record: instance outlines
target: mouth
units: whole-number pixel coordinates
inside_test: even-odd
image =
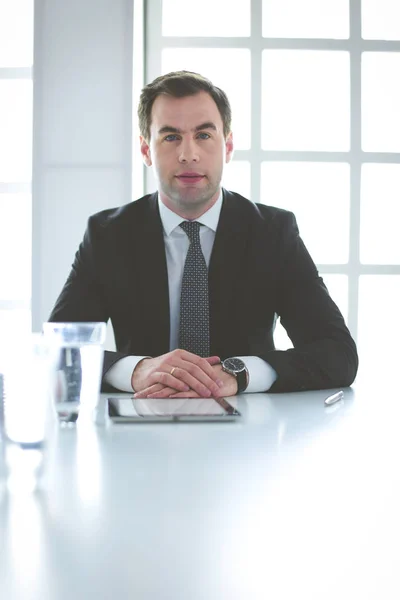
[[[186,172],[176,176],[177,179],[183,183],[190,184],[197,183],[201,181],[201,180],[205,178],[205,176],[201,174],[193,172]]]

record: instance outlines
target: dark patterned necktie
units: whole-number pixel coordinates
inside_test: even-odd
[[[190,244],[185,262],[182,282],[180,308],[179,347],[202,357],[208,357],[210,352],[209,335],[209,308],[208,285],[208,269],[201,249],[199,232],[201,223],[185,221],[180,224],[190,240]]]

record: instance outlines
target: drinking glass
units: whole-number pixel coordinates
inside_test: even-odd
[[[53,400],[60,423],[64,426],[73,426],[77,420],[80,412],[94,410],[97,404],[100,388],[106,330],[106,324],[102,322],[62,323],[48,322],[43,324],[43,330],[45,338],[54,340],[59,349],[59,356],[55,380],[53,387]]]
[[[57,348],[39,334],[30,334],[7,341],[7,352],[3,353],[1,365],[1,417],[0,421],[2,442],[2,464],[7,486],[11,490],[27,489],[32,490],[38,487],[43,477],[51,438],[52,425],[55,421],[51,401],[51,388],[57,360]]]

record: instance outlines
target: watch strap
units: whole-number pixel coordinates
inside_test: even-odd
[[[247,368],[246,368],[241,371],[237,373],[236,374],[238,388],[237,393],[241,393],[245,391],[248,386],[248,373]]]

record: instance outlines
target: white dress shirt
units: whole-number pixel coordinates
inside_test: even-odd
[[[189,246],[189,237],[179,225],[184,219],[166,207],[158,197],[159,208],[163,229],[168,275],[170,314],[170,350],[178,349],[180,300],[182,276],[187,253]],[[240,357],[246,364],[249,374],[249,384],[245,392],[260,392],[267,391],[276,379],[277,375],[274,369],[265,361],[258,357],[252,356]],[[200,228],[200,241],[205,260],[208,268],[222,205],[222,191],[217,201],[209,210],[196,220],[204,226]],[[105,381],[116,388],[128,392],[132,391],[131,380],[133,371],[137,364],[145,356],[130,356],[117,361],[109,370],[105,376]]]

